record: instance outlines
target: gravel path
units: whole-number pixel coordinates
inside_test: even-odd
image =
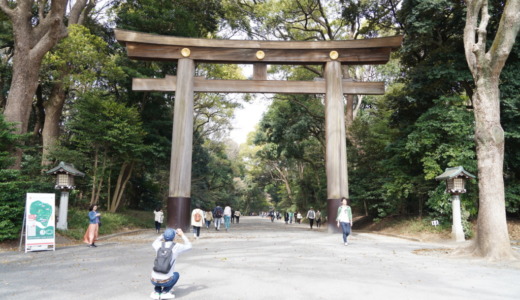
[[[178,258],[176,269],[182,275],[175,289],[176,298],[189,299],[363,299],[520,299],[520,262],[508,263],[491,263],[478,259],[455,257],[449,253],[460,244],[448,243],[441,244],[423,243],[386,236],[357,232],[351,237],[349,246],[343,246],[340,234],[326,234],[325,229],[309,231],[306,225],[287,225],[280,221],[273,222],[257,217],[242,217],[239,224],[233,224],[230,232],[201,229],[201,239],[193,241],[193,249]],[[99,248],[89,248],[84,245],[58,246],[56,251],[24,253],[20,252],[0,252],[0,299],[148,299],[152,288],[149,277],[155,254],[150,243],[157,237],[153,230],[112,237],[99,241]]]

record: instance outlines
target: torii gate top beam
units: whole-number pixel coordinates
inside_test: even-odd
[[[190,38],[157,35],[117,29],[115,35],[117,40],[126,46],[129,58],[148,60],[177,60],[183,58],[190,58],[197,61],[204,62],[244,64],[255,63],[282,64],[322,64],[332,61],[338,61],[344,64],[360,65],[365,64],[383,64],[388,62],[391,51],[400,47],[404,36],[397,36],[371,39],[336,41],[268,41],[246,40],[225,40]]]

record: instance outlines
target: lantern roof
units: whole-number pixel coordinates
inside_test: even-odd
[[[58,166],[55,167],[46,172],[46,174],[57,174],[64,173],[69,175],[78,176],[85,176],[85,174],[76,169],[73,164],[68,164],[62,161],[61,161]]]
[[[461,166],[457,166],[457,167],[446,168],[444,172],[440,175],[434,178],[437,180],[445,180],[462,177],[469,178],[476,178],[476,176],[468,172]]]

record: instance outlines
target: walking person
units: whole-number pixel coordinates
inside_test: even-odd
[[[200,205],[197,204],[195,209],[192,211],[191,218],[191,224],[193,228],[194,237],[199,240],[200,234],[200,230],[204,223],[205,223],[204,218],[204,212],[200,209]]]
[[[231,213],[231,223],[234,223],[235,221],[235,212],[232,208]]]
[[[289,224],[292,224],[293,223],[294,213],[293,212],[289,212]]]
[[[237,225],[239,222],[239,221],[241,214],[239,210],[236,210],[234,214],[236,221]]]
[[[315,219],[317,228],[320,228],[321,226],[321,214],[320,210],[317,210],[315,215]]]
[[[287,210],[284,215],[284,218],[285,224],[288,224],[289,218],[289,213]]]
[[[94,242],[98,239],[99,225],[100,215],[97,211],[98,206],[96,205],[91,205],[89,208],[88,219],[89,217],[89,225],[85,233],[84,238],[84,242],[88,244],[90,248],[91,247],[97,247]]]
[[[154,290],[150,297],[153,299],[172,299],[176,297],[173,293],[173,288],[180,276],[178,272],[174,272],[176,262],[178,255],[192,248],[192,245],[181,229],[175,230],[171,228],[167,228],[163,234],[156,238],[152,245],[152,246],[157,254],[159,249],[166,250],[163,252],[171,251],[171,259],[165,271],[162,265],[154,264],[154,267],[151,273],[151,282],[154,286]],[[184,244],[176,243],[173,242],[176,234],[182,238]],[[160,262],[159,257],[157,257],[155,262]]]
[[[305,217],[307,217],[309,221],[311,231],[313,229],[313,225],[315,217],[315,212],[312,206],[308,212],[307,211],[307,216]]]
[[[346,246],[348,245],[348,241],[347,239],[351,232],[351,227],[353,223],[352,218],[352,216],[351,207],[347,205],[348,201],[344,196],[341,200],[342,204],[338,209],[337,213],[337,217],[336,219],[338,228],[341,226],[344,245]]]
[[[155,223],[156,233],[159,233],[164,219],[164,214],[162,211],[161,207],[158,206],[155,210],[154,213],[155,219]]]
[[[297,223],[301,224],[302,216],[300,212],[297,212],[296,219]]]
[[[213,212],[212,214],[211,210],[207,210],[206,212],[205,210],[204,220],[205,218],[206,227],[208,230],[211,224],[211,221],[213,221]]]
[[[226,231],[229,231],[231,218],[232,214],[232,210],[229,204],[225,206],[223,216],[224,214],[224,218],[225,226]]]
[[[217,205],[214,210],[213,213],[215,229],[218,231],[220,230],[220,226],[222,221],[223,214],[223,210],[221,206]]]

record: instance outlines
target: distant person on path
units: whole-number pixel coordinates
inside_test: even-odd
[[[288,224],[289,218],[289,213],[287,210],[284,215],[284,218],[285,224]]]
[[[271,217],[271,222],[274,222],[275,216],[275,212],[274,211],[270,211],[269,214],[270,219]]]
[[[155,223],[156,233],[159,233],[164,219],[164,214],[162,211],[161,207],[157,207],[154,212],[155,218]]]
[[[204,223],[205,223],[204,218],[204,212],[200,209],[200,205],[196,205],[196,208],[192,211],[191,218],[191,224],[193,228],[194,237],[199,240],[200,234],[200,230]]]
[[[233,210],[231,210],[231,223],[234,223],[235,221],[235,211]]]
[[[226,231],[229,231],[231,218],[232,214],[232,210],[229,204],[225,206],[224,211],[224,217],[225,227]]]
[[[91,247],[97,247],[94,242],[97,240],[98,236],[99,228],[99,223],[98,225],[100,215],[97,211],[97,205],[91,205],[89,208],[88,219],[89,217],[89,225],[84,236],[84,242],[88,244],[90,248]]]
[[[217,205],[214,210],[213,213],[215,229],[218,231],[220,230],[220,226],[222,221],[223,214],[223,210],[221,206]]]
[[[292,224],[293,223],[294,213],[293,212],[289,212],[289,224]]]
[[[213,221],[213,212],[212,214],[211,210],[207,210],[205,213],[205,221],[207,229],[209,229],[210,225],[211,225],[211,221]]]
[[[172,255],[171,260],[171,267],[168,272],[164,273],[152,270],[151,275],[151,282],[154,286],[154,291],[151,295],[151,299],[172,299],[176,297],[173,293],[173,288],[180,276],[178,272],[174,272],[176,260],[178,255],[192,248],[192,245],[181,229],[175,230],[171,228],[167,228],[163,234],[156,238],[152,245],[156,253],[162,247],[167,247],[167,249],[171,248]],[[183,240],[185,244],[174,243],[173,241],[177,233]]]
[[[341,225],[343,236],[344,245],[346,246],[348,245],[348,241],[347,239],[351,232],[351,227],[353,223],[352,220],[352,216],[351,207],[347,205],[347,198],[343,197],[341,200],[342,204],[338,209],[337,213],[337,217],[336,219],[338,229]]]
[[[301,224],[302,218],[302,216],[300,212],[297,212],[296,219],[296,221],[300,224]]]
[[[317,228],[320,228],[321,226],[321,214],[320,210],[317,210],[316,213],[315,217],[316,223]]]
[[[239,210],[236,210],[234,214],[236,221],[237,225],[239,222],[239,221],[241,214]]]
[[[307,217],[309,221],[311,231],[313,229],[313,225],[314,221],[316,215],[314,210],[312,206],[308,212],[306,217]]]

